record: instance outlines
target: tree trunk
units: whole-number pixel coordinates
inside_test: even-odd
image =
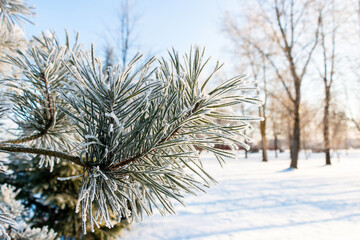
[[[272,129],[274,140],[274,144],[275,158],[279,157],[278,156],[278,141],[277,132],[275,126],[275,122],[273,121]]]
[[[292,123],[290,119],[288,119],[287,123],[288,139],[288,147],[290,151],[290,159],[292,155],[292,146],[291,148],[293,139],[292,133],[291,131],[292,131],[291,125]]]
[[[275,157],[276,159],[278,156],[278,142],[277,133],[274,133],[274,143]]]
[[[268,145],[267,145],[266,128],[266,119],[264,116],[264,121],[261,121],[260,124],[260,129],[262,140],[262,161],[264,162],[268,162],[267,151]]]
[[[268,162],[267,150],[268,148],[266,132],[266,119],[264,106],[260,107],[259,108],[259,116],[261,116],[265,119],[264,120],[260,122],[260,130],[262,141],[262,161],[264,162]]]
[[[298,155],[300,147],[300,93],[297,94],[299,94],[296,99],[294,103],[294,123],[292,140],[291,153],[291,161],[290,168],[297,168],[298,159]]]
[[[331,165],[330,150],[329,130],[329,112],[330,94],[330,88],[327,86],[325,86],[325,101],[324,112],[323,121],[324,127],[323,131],[324,143],[324,148],[326,161],[326,165]]]

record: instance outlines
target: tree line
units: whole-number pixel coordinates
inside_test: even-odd
[[[263,155],[263,161],[267,161],[267,133],[271,132],[275,140],[281,135],[287,141],[291,159],[290,168],[298,168],[298,157],[300,149],[306,149],[306,142],[316,138],[321,126],[322,144],[321,148],[325,155],[325,164],[330,165],[331,159],[330,150],[339,146],[339,140],[351,125],[350,121],[358,127],[356,117],[350,113],[350,108],[344,109],[344,106],[354,103],[354,99],[347,98],[346,88],[359,83],[359,50],[357,42],[348,40],[359,39],[359,13],[360,1],[286,0],[270,0],[264,1],[243,2],[237,9],[226,12],[223,23],[223,29],[233,44],[233,51],[239,60],[241,67],[248,70],[250,76],[256,80],[263,93],[264,105],[259,109],[259,113],[265,120],[260,124],[261,144]],[[349,55],[349,49],[354,52],[353,56]],[[312,127],[314,131],[309,132]]]

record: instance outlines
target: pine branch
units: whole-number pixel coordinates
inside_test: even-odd
[[[121,167],[125,166],[140,159],[142,157],[153,152],[154,149],[152,148],[138,154],[135,156],[122,161],[116,164],[111,165],[109,168],[111,170],[116,170]],[[159,141],[157,145],[159,145],[169,140],[174,136],[178,133],[177,132],[182,128],[179,126],[173,130],[169,136],[165,137]],[[200,105],[197,103],[194,108],[189,112],[183,120],[184,121],[185,121],[192,116],[193,113],[197,111]]]
[[[25,51],[18,50],[16,55],[8,55],[6,60],[20,71],[21,77],[8,76],[3,80],[4,84],[10,90],[6,93],[13,106],[12,111],[15,117],[15,121],[18,125],[22,136],[18,139],[2,141],[1,143],[6,143],[17,144],[34,141],[35,146],[39,146],[46,148],[65,150],[73,144],[75,131],[65,113],[58,108],[68,108],[68,104],[64,100],[60,98],[60,91],[67,82],[66,75],[69,73],[62,62],[67,61],[72,51],[76,52],[78,49],[77,41],[71,49],[67,33],[66,35],[66,45],[60,45],[55,33],[49,34],[42,33],[39,37],[34,37],[32,46]]]
[[[86,222],[90,220],[92,230],[101,219],[108,228],[113,226],[109,213],[132,220],[141,220],[142,213],[152,214],[152,204],[163,214],[175,212],[171,199],[181,203],[184,192],[193,194],[197,191],[204,191],[203,187],[215,181],[202,167],[198,152],[194,147],[200,147],[214,153],[220,163],[224,157],[232,157],[232,153],[213,147],[217,144],[226,144],[235,149],[239,146],[249,147],[241,139],[249,139],[244,134],[244,130],[249,127],[248,122],[262,119],[244,116],[235,116],[225,110],[229,107],[245,103],[260,104],[259,99],[242,96],[240,92],[257,90],[240,75],[228,80],[206,94],[205,87],[216,71],[222,66],[218,63],[212,73],[200,84],[201,74],[209,59],[204,59],[204,51],[196,47],[182,62],[175,51],[169,52],[170,60],[161,59],[155,69],[153,59],[139,67],[135,65],[142,56],[136,56],[125,69],[120,65],[110,67],[105,75],[101,62],[93,56],[94,50],[78,53],[66,64],[71,75],[72,84],[66,87],[67,92],[62,95],[63,99],[70,104],[72,108],[62,110],[76,127],[81,139],[79,156],[86,167],[84,172],[76,211],[81,212],[84,224],[83,228],[86,232]],[[217,122],[228,122],[227,127]],[[206,183],[201,183],[197,177]],[[97,217],[92,216],[97,211]],[[195,175],[189,174],[188,170]]]
[[[37,154],[45,156],[58,158],[72,162],[77,165],[85,167],[85,166],[82,162],[79,157],[70,155],[66,153],[51,150],[29,147],[13,144],[8,144],[0,143],[0,150],[13,153],[22,153]]]
[[[0,0],[0,10],[1,28],[6,27],[9,32],[14,31],[15,27],[15,24],[19,25],[24,21],[31,23],[33,23],[29,20],[28,16],[33,16],[34,14],[33,10],[34,8],[28,5],[26,2],[22,1],[18,1]]]
[[[48,80],[46,79],[44,71],[41,71],[40,76],[41,81],[43,81],[44,85],[44,91],[47,107],[43,109],[48,121],[44,129],[42,129],[39,133],[29,136],[18,139],[4,141],[0,142],[1,143],[8,143],[17,144],[35,140],[42,137],[46,135],[51,128],[53,124],[54,120],[54,110],[52,102],[50,98],[50,96]]]

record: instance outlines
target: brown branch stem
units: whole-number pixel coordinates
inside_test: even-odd
[[[29,147],[19,145],[15,144],[8,144],[0,143],[0,150],[13,153],[23,153],[36,154],[45,156],[54,157],[69,161],[81,166],[85,167],[85,165],[83,164],[78,156],[74,156],[70,155],[67,153],[61,152],[45,149]]]

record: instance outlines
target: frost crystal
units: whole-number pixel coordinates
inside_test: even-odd
[[[113,112],[109,113],[105,113],[105,116],[110,118],[114,120],[112,121],[116,121],[115,122],[118,126],[120,123],[119,119],[118,118],[115,114],[116,113]]]

